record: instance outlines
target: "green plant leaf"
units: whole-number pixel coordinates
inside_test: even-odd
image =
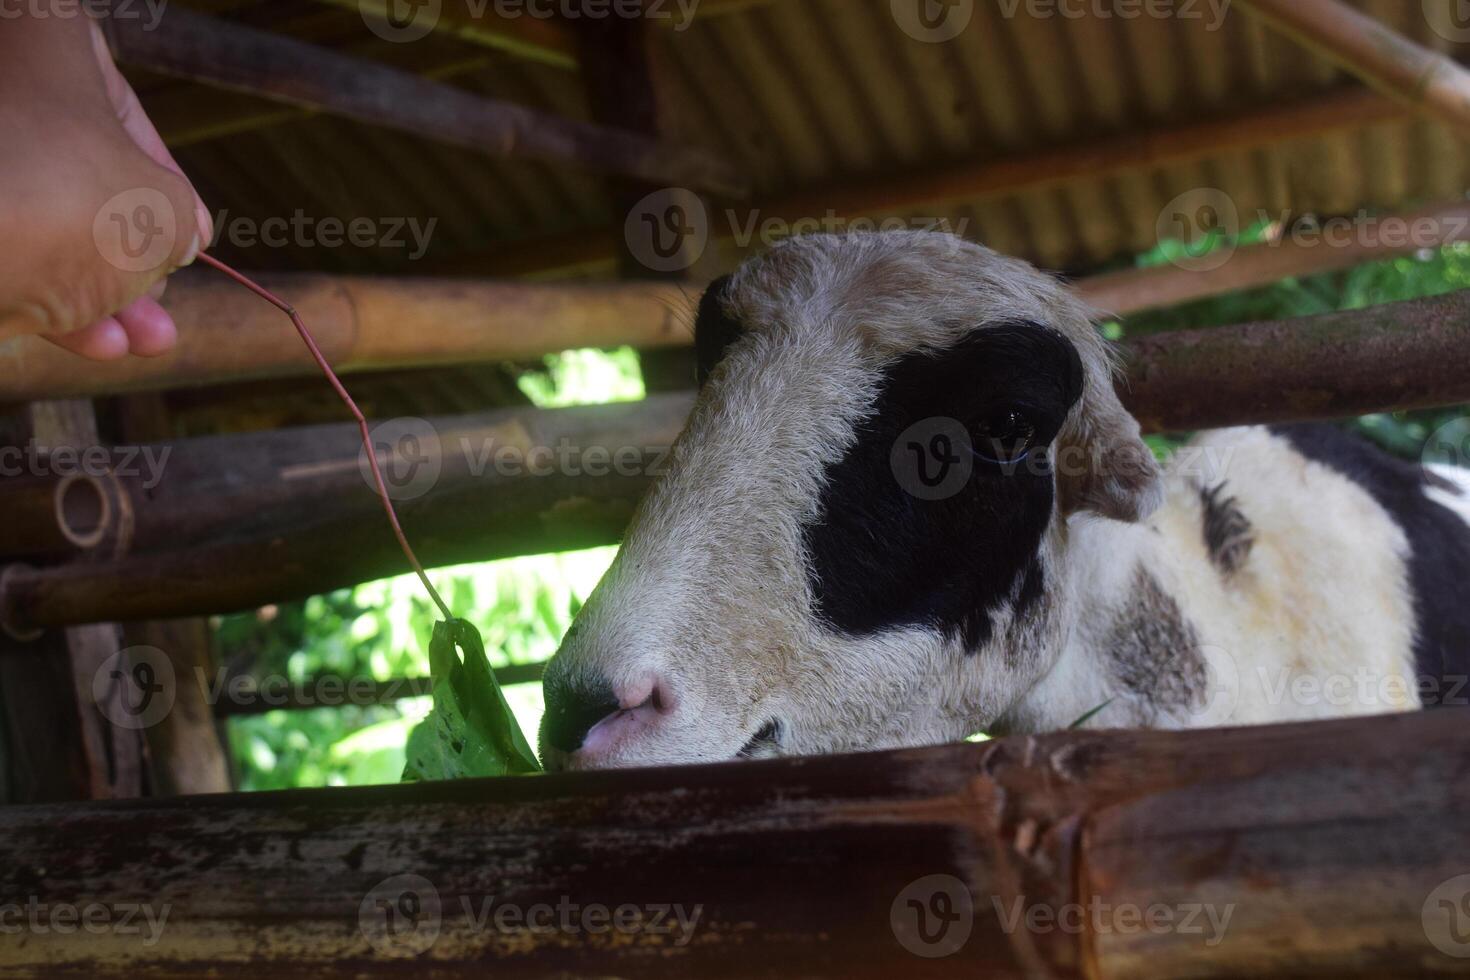
[[[519,727],[491,669],[478,631],[465,620],[456,619],[434,625],[429,654],[431,675],[434,680],[433,709],[409,735],[403,781],[426,781],[536,773],[542,769]]]

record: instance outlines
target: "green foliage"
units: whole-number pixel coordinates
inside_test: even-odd
[[[466,621],[457,619],[435,624],[430,645],[430,671],[436,682],[433,698],[434,706],[427,719],[411,732],[408,742],[404,781],[437,780],[540,772],[540,764],[523,736],[491,670],[478,632]]]
[[[230,676],[246,674],[258,681],[284,677],[296,684],[326,675],[386,679],[427,676],[430,666],[427,646],[438,616],[415,577],[406,575],[311,599],[218,619],[216,635],[222,663]],[[240,786],[246,790],[397,782],[405,768],[408,735],[430,712],[429,698],[418,698],[383,706],[327,707],[234,719],[228,728]],[[609,564],[616,549],[604,548],[437,570],[431,575],[452,610],[480,630],[491,667],[542,662],[552,656],[576,613]],[[546,358],[542,370],[528,372],[519,379],[522,390],[540,407],[553,407],[643,398],[644,390],[636,352],[626,348],[610,352],[571,351]],[[523,732],[536,731],[543,708],[539,683],[507,687],[503,693]]]
[[[1283,280],[1269,286],[1130,317],[1124,324],[1111,324],[1110,337],[1156,333],[1179,329],[1212,327],[1244,322],[1313,315],[1438,295],[1470,287],[1470,243],[1461,243],[1409,256],[1366,264],[1352,269]],[[1418,459],[1427,438],[1442,425],[1465,414],[1461,408],[1370,416],[1356,421],[1357,429],[1389,451],[1408,458]],[[1182,244],[1170,241],[1137,260],[1140,266],[1158,265],[1183,250]],[[1172,437],[1149,437],[1156,452],[1166,452],[1182,440]],[[1263,231],[1259,225],[1241,237],[1241,245],[1261,240]]]

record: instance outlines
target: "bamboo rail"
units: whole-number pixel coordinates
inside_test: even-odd
[[[1139,976],[1400,977],[1464,974],[1466,944],[1450,917],[1467,886],[1470,731],[1464,710],[1444,709],[1408,715],[1232,730],[1061,734],[865,755],[381,787],[0,809],[0,891],[21,908],[23,939],[0,944],[7,977],[185,978],[208,974],[295,977],[712,977],[1122,978]],[[28,928],[28,909],[88,909],[114,924],[128,908],[133,930]]]
[[[257,277],[277,294],[291,298],[340,373],[501,360],[525,360],[569,348],[631,345],[645,350],[691,344],[690,324],[702,283],[533,284],[491,281],[268,274]],[[313,373],[316,369],[286,320],[278,312],[220,278],[191,269],[174,277],[164,302],[180,325],[180,346],[165,357],[89,363],[31,337],[0,345],[0,403],[50,397],[88,396]],[[1371,218],[1366,230],[1343,241],[1291,237],[1240,248],[1217,268],[1199,271],[1167,265],[1095,276],[1077,281],[1077,292],[1098,308],[1122,316],[1272,283],[1284,278],[1334,270],[1470,239],[1470,203],[1457,201]]]
[[[295,305],[336,370],[343,373],[386,367],[422,367],[478,360],[532,360],[550,351],[629,344],[653,348],[693,342],[683,314],[691,303],[680,286],[654,283],[543,285],[502,282],[265,274],[257,280]],[[112,393],[309,374],[318,370],[289,323],[276,309],[209,270],[189,270],[174,277],[163,302],[181,326],[178,348],[160,358],[87,363],[33,337],[0,345],[0,402]]]
[[[1238,0],[1241,6],[1273,27],[1376,88],[1463,131],[1470,130],[1470,72],[1448,56],[1431,51],[1341,0]]]
[[[403,561],[358,470],[358,452],[351,425],[176,443],[164,482],[145,492],[130,478],[133,553],[124,557],[44,568],[11,565],[0,579],[0,620],[17,632],[77,623],[218,613],[312,595],[399,572]],[[1462,370],[1470,344],[1470,289],[1440,297],[1300,319],[1156,335],[1125,344],[1126,377],[1120,381],[1119,395],[1148,431],[1186,430],[1241,424],[1316,420],[1470,402],[1470,375]],[[440,449],[426,454],[442,470],[418,496],[400,502],[403,522],[424,564],[431,566],[616,543],[688,413],[693,393],[658,396],[634,405],[553,411],[519,410],[431,422]],[[544,475],[510,472],[493,464],[493,450],[506,447],[538,465]],[[580,465],[589,446],[605,451],[596,476]],[[608,462],[618,451],[631,449],[637,459],[620,474]]]

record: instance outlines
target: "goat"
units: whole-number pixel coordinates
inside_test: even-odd
[[[1197,727],[1406,710],[1470,697],[1470,480],[1465,472],[1411,466],[1330,427],[1240,428],[1204,434],[1162,471],[1115,392],[1113,359],[1089,309],[1060,283],[1026,264],[945,234],[896,232],[792,238],[707,289],[695,324],[701,391],[666,473],[639,508],[617,557],[547,668],[541,750],[549,769],[680,763],[922,745],[987,733],[1032,733],[1067,727]]]

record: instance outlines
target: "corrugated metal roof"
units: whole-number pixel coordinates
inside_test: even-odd
[[[1216,31],[1207,29],[1214,7],[1205,0],[1190,7],[1204,19],[1034,16],[1004,16],[1012,0],[977,0],[969,27],[948,43],[925,43],[904,33],[886,0],[775,0],[656,33],[672,135],[735,161],[752,179],[755,201],[895,173],[920,172],[1237,113],[1356,83],[1234,9]],[[258,221],[275,215],[436,219],[430,258],[416,266],[401,249],[220,248],[230,259],[255,267],[410,273],[559,236],[602,234],[621,224],[599,179],[559,168],[505,161],[322,115],[303,117],[194,143],[176,152],[213,208]],[[1197,163],[1074,181],[1065,186],[949,204],[917,218],[942,220],[993,246],[1052,268],[1080,271],[1153,246],[1160,210],[1181,192],[1198,187],[1222,188],[1246,216],[1292,210],[1337,213],[1460,197],[1468,184],[1464,144],[1433,122],[1407,120],[1259,149],[1221,153]],[[519,59],[443,35],[404,45],[377,40],[354,12],[331,6],[270,1],[191,3],[205,10],[417,71],[452,70],[445,80],[464,88],[579,119],[587,112],[579,73]],[[1431,28],[1418,1],[1365,0],[1357,5],[1428,47],[1459,54]],[[186,83],[141,77],[143,102],[188,96]],[[1068,10],[1125,9],[1111,0],[1063,0]],[[200,120],[207,120],[213,94],[198,92]]]

